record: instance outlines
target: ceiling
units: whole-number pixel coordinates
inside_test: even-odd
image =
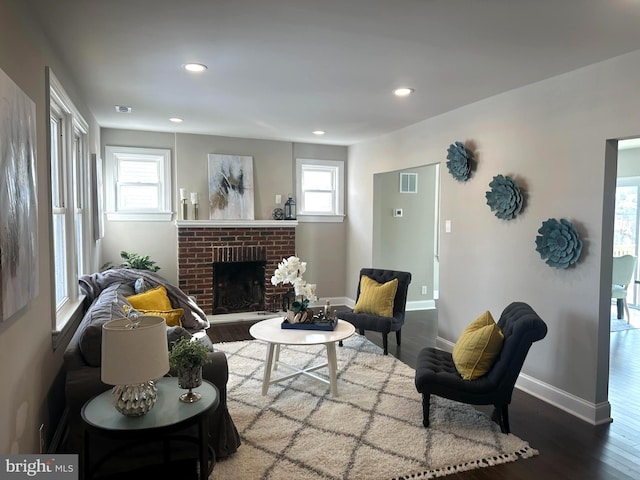
[[[345,145],[370,139],[490,96],[638,49],[640,48],[640,1],[632,0],[241,0],[25,0],[64,65],[68,68],[96,120],[103,127],[189,133]],[[184,72],[182,65],[189,62],[205,63],[209,69],[197,75]],[[410,97],[396,98],[391,91],[400,85],[416,89]],[[132,113],[116,113],[115,105],[132,106]],[[174,125],[168,119],[175,116],[185,121]],[[318,129],[328,132],[320,138],[311,132]]]

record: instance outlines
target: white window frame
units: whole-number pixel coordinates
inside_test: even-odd
[[[345,186],[344,161],[329,160],[302,158],[296,158],[296,214],[298,222],[341,222],[344,220]],[[330,213],[325,213],[311,212],[306,209],[304,203],[304,196],[303,173],[307,168],[315,170],[318,166],[329,170],[333,173],[334,181],[333,198],[334,210]]]
[[[121,146],[105,146],[105,180],[107,207],[107,219],[113,221],[171,221],[173,214],[171,210],[171,153],[169,149]],[[119,186],[117,174],[119,163],[133,158],[157,163],[159,171],[159,181],[158,186],[159,196],[157,209],[131,210],[125,210],[118,203],[118,190]]]
[[[49,87],[48,98],[49,126],[47,130],[51,136],[51,122],[54,117],[60,126],[58,143],[59,147],[56,155],[49,151],[49,160],[52,165],[51,174],[57,173],[55,179],[51,178],[52,184],[56,183],[58,187],[50,199],[52,203],[51,230],[54,236],[53,214],[63,214],[65,225],[63,232],[64,269],[62,281],[65,285],[65,292],[58,303],[55,292],[52,298],[56,314],[52,321],[52,330],[55,338],[61,333],[81,311],[82,302],[85,297],[79,293],[78,277],[88,269],[91,237],[87,232],[87,227],[90,223],[86,206],[88,178],[88,161],[87,141],[89,129],[88,124],[76,108],[51,70],[47,68],[47,75]],[[76,230],[78,215],[80,216],[80,230]],[[49,138],[49,150],[53,143]],[[54,265],[53,279],[56,275]],[[52,164],[57,161],[57,168]],[[54,280],[54,291],[57,282]]]

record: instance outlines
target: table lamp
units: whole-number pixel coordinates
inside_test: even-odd
[[[112,390],[114,406],[122,414],[128,416],[140,416],[145,414],[155,405],[157,398],[157,388],[154,381],[164,376],[169,370],[168,350],[165,319],[157,316],[140,316],[134,319],[122,318],[103,323],[102,332],[101,376],[103,382],[114,386]]]

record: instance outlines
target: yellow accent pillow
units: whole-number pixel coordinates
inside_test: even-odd
[[[167,326],[182,326],[181,319],[184,313],[184,309],[178,308],[179,309],[163,310],[140,310],[138,311],[144,315],[150,315],[163,317],[165,319]]]
[[[142,293],[126,297],[126,299],[135,310],[160,310],[165,311],[173,308],[167,294],[166,288],[162,285]]]
[[[393,317],[393,313],[394,299],[397,291],[398,283],[397,278],[381,284],[365,275],[362,275],[360,283],[360,294],[354,308],[354,313],[364,313],[387,317]]]
[[[481,377],[489,371],[500,352],[504,340],[504,336],[501,330],[495,322],[490,312],[486,311],[466,327],[455,344],[452,355],[455,366],[464,380],[472,380]]]

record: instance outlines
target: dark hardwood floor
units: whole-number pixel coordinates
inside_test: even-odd
[[[509,411],[511,431],[540,452],[539,456],[501,465],[451,475],[445,478],[471,480],[528,479],[535,480],[558,479],[619,480],[640,479],[640,329],[611,333],[610,398],[614,423],[598,426],[593,426],[553,406],[519,390],[515,389]],[[413,311],[407,313],[402,331],[401,346],[397,346],[393,334],[389,335],[389,353],[414,368],[418,351],[425,346],[434,346],[437,333],[437,320],[435,311]],[[252,322],[214,325],[209,329],[209,336],[215,341],[228,341],[249,339],[248,329]],[[381,346],[381,336],[375,332],[365,332],[368,339]],[[492,407],[476,407],[490,415]]]

